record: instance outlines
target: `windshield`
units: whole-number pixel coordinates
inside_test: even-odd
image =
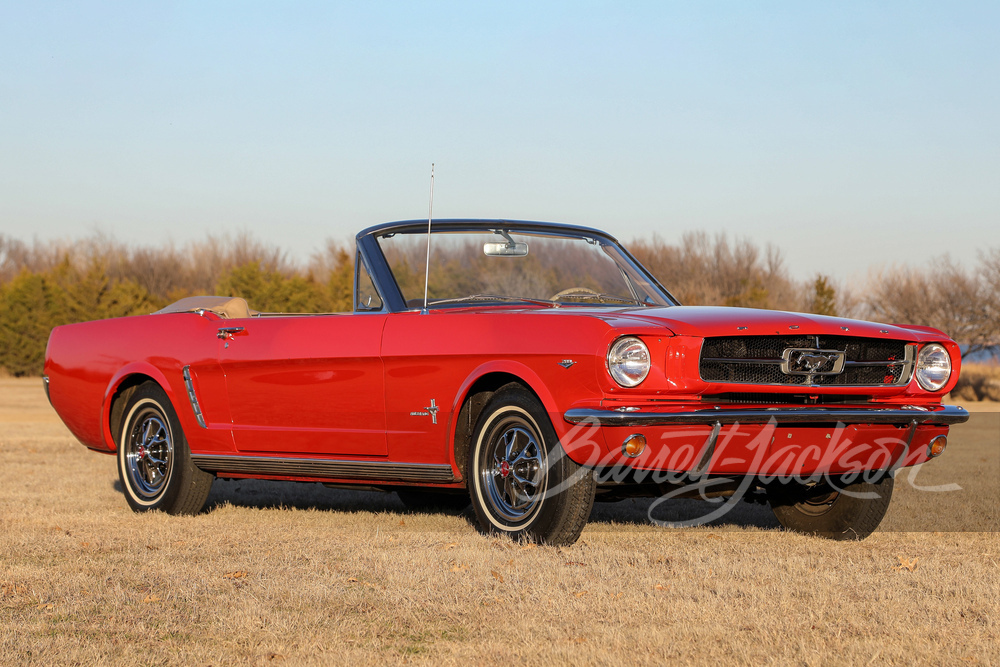
[[[520,232],[512,228],[463,232],[433,232],[427,302],[432,306],[459,305],[487,302],[532,303],[555,307],[579,305],[628,306],[660,306],[673,305],[667,296],[641,272],[617,246],[605,239]],[[408,307],[417,308],[423,305],[427,234],[423,233],[389,233],[377,239]]]

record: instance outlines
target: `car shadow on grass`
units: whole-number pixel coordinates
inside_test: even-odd
[[[471,506],[462,511],[414,510],[407,508],[394,493],[376,490],[331,489],[317,483],[295,483],[250,479],[215,481],[204,511],[209,513],[225,505],[263,509],[294,509],[339,512],[358,512],[412,514],[447,514],[460,516],[473,526],[477,522]],[[682,526],[697,524],[699,519],[717,511],[721,503],[682,499],[656,503],[656,498],[637,498],[611,502],[596,502],[588,523],[595,524],[657,525],[657,523]],[[728,509],[718,517],[704,525],[715,528],[747,528],[774,529],[780,526],[768,507],[740,501],[730,504]]]
[[[214,483],[203,512],[211,512],[220,507],[228,505],[261,509],[294,509],[345,512],[400,513],[408,512],[395,493],[376,490],[353,490],[328,488],[318,483],[303,483],[250,479],[227,480],[217,479]]]
[[[739,529],[744,528],[777,529],[780,525],[768,506],[738,500],[713,502],[687,499],[672,499],[659,502],[657,498],[633,498],[614,502],[596,502],[590,516],[589,523],[598,524],[658,525],[672,527],[687,527],[699,525],[719,529]]]
[[[201,513],[210,513],[226,505],[259,509],[292,509],[349,512],[387,512],[404,513],[408,511],[395,494],[377,490],[353,490],[331,489],[317,483],[301,483],[252,479],[226,480],[216,479]],[[115,492],[124,494],[124,488],[119,480],[115,480],[112,485]]]

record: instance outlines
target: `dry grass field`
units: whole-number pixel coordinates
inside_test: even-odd
[[[406,513],[392,494],[336,491],[313,485],[218,481],[205,512],[195,517],[132,514],[119,493],[114,458],[89,452],[71,437],[49,408],[37,380],[0,380],[0,663],[7,664],[595,664],[736,663],[769,664],[1000,664],[1000,546],[997,529],[1000,469],[1000,412],[982,412],[954,430],[949,451],[913,478],[919,486],[960,484],[962,491],[917,491],[902,472],[897,478],[898,496],[882,529],[864,542],[836,543],[780,531],[766,508],[745,504],[709,528],[662,528],[648,524],[645,501],[599,504],[579,543],[569,548],[541,547],[481,536],[469,517]]]
[[[963,401],[1000,401],[1000,365],[995,364],[981,364],[969,363],[962,365],[960,377],[952,393],[953,398]]]

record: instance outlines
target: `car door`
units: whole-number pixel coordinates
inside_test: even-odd
[[[235,444],[240,452],[288,454],[386,456],[383,365],[379,355],[385,315],[380,313],[346,314],[257,317],[220,321],[219,360],[226,377]]]
[[[184,365],[182,369],[182,377],[186,391],[180,405],[173,406],[179,411],[191,409],[200,429],[188,434],[189,445],[194,453],[233,453],[234,444],[231,432],[232,421],[225,375],[218,358],[218,348],[221,344],[217,338],[218,327],[225,326],[226,321],[211,313],[204,313],[200,316],[178,318],[178,324],[170,327],[171,335],[177,340],[187,341],[184,347]],[[188,327],[192,328],[192,333],[188,334]]]

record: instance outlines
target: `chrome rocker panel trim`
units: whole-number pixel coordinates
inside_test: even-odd
[[[946,425],[968,422],[969,414],[964,408],[949,405],[931,409],[905,408],[857,408],[791,407],[755,409],[720,410],[714,409],[685,412],[621,412],[613,410],[571,409],[564,414],[565,421],[575,424],[583,422],[597,423],[602,426],[639,426],[727,424],[767,424],[773,419],[777,424],[893,424],[900,425],[923,424]]]
[[[221,455],[191,455],[192,462],[203,471],[215,473],[237,473],[333,479],[355,479],[439,483],[447,483],[455,481],[450,465],[397,463],[380,461],[355,461],[303,458],[258,457]]]

